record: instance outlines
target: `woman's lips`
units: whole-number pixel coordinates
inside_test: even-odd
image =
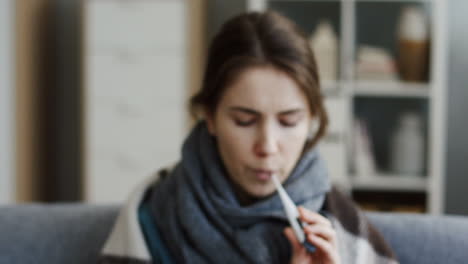
[[[269,181],[271,178],[273,172],[272,170],[254,169],[253,171],[255,175],[256,178],[261,181]]]

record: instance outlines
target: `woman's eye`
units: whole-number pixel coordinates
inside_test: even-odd
[[[281,125],[285,127],[294,127],[300,123],[303,118],[303,115],[301,114],[290,114],[292,115],[288,115],[280,117],[278,119]]]
[[[297,123],[298,122],[294,121],[281,120],[280,122],[282,126],[289,127],[293,127],[297,125]]]
[[[240,126],[244,126],[245,127],[251,125],[255,122],[255,119],[251,120],[245,120],[247,121],[241,120],[235,120],[236,125]]]

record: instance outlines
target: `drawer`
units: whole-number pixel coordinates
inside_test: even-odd
[[[185,1],[177,0],[134,0],[130,1],[114,0],[90,0],[85,6],[85,32],[86,50],[92,52],[96,50],[129,50],[132,52],[144,52],[150,50],[161,50],[182,48],[182,46],[185,42]]]
[[[96,56],[87,56],[86,63],[86,98],[91,98],[101,100],[116,100],[143,107],[151,105],[166,106],[183,106],[186,100],[186,73],[185,64],[186,59],[180,55],[174,54],[166,54],[162,55],[140,56],[135,57],[131,62],[120,60],[118,57],[110,55]]]

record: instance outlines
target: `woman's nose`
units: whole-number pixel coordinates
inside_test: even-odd
[[[277,136],[276,136],[274,131],[269,129],[265,129],[261,132],[260,132],[255,145],[254,150],[255,154],[259,157],[265,157],[270,156],[274,154],[278,151],[278,141]]]

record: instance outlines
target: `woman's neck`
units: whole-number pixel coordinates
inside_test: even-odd
[[[260,198],[255,197],[242,190],[240,186],[234,185],[234,188],[235,194],[239,203],[242,207],[251,205],[260,200]]]

